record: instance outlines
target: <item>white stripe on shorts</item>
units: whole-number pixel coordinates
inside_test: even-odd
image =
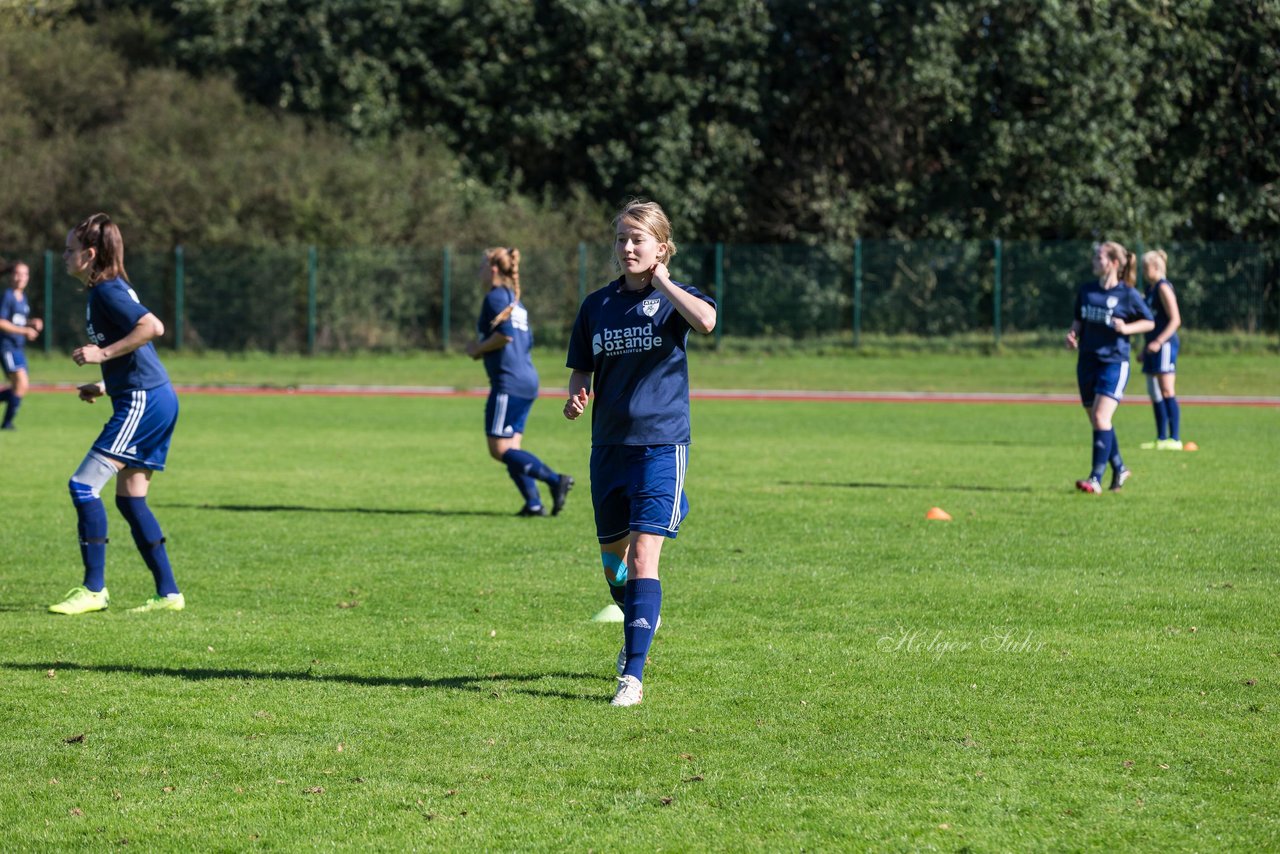
[[[1171,342],[1167,341],[1161,346],[1160,355],[1160,369],[1161,373],[1166,373],[1171,372],[1172,368],[1171,363]]]
[[[676,445],[676,463],[677,467],[676,482],[672,515],[667,530],[673,531],[677,530],[680,520],[681,499],[687,464],[687,445]]]
[[[4,372],[10,374],[16,373],[17,367],[11,352],[6,351],[4,354]]]
[[[1127,360],[1120,363],[1120,373],[1115,390],[1115,397],[1118,402],[1122,398],[1124,390],[1126,386],[1130,371],[1130,365]]]
[[[146,390],[135,390],[130,393],[132,397],[129,409],[121,428],[109,451],[116,454],[125,454],[125,450],[133,443],[133,439],[146,408]]]
[[[505,393],[499,393],[495,397],[494,415],[490,430],[490,435],[500,436],[505,433],[505,426],[506,414],[508,406],[508,395]]]

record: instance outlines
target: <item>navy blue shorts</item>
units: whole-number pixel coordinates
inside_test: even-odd
[[[535,399],[518,397],[491,390],[486,404],[485,415],[486,435],[498,438],[509,438],[516,434],[523,434],[527,418]]]
[[[111,398],[113,414],[91,447],[106,456],[125,462],[126,466],[160,471],[164,469],[168,450],[178,415],[178,400],[171,383],[151,389],[126,392]]]
[[[0,364],[3,368],[4,374],[13,374],[20,370],[26,370],[28,366],[25,357],[25,351],[20,348],[6,347],[0,350]]]
[[[1077,364],[1077,379],[1082,405],[1087,408],[1092,407],[1097,396],[1110,397],[1120,402],[1123,398],[1124,390],[1129,377],[1130,365],[1128,361],[1118,362],[1102,362],[1090,357],[1082,357]]]
[[[1160,350],[1155,353],[1147,352],[1144,346],[1142,373],[1147,374],[1157,374],[1176,373],[1176,362],[1180,347],[1180,342],[1176,335],[1163,344]]]
[[[591,487],[598,539],[601,544],[613,543],[634,531],[656,534],[671,538],[677,537],[680,524],[688,514],[689,504],[683,489],[688,455],[688,445],[627,446],[611,445],[593,447],[590,462]]]

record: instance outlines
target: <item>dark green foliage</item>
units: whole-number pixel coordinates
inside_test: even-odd
[[[593,196],[613,200],[640,192],[662,199],[676,219],[721,235],[747,227],[742,197],[759,150],[755,138],[767,18],[758,0],[726,0],[697,4],[674,0],[647,3],[587,2],[376,2],[240,3],[199,1],[175,3],[180,62],[196,71],[230,69],[242,90],[258,101],[338,123],[357,136],[380,138],[414,129],[429,129],[446,142],[482,179],[498,188],[563,192],[580,185]]]
[[[418,0],[181,0],[157,14],[175,36],[172,60],[199,73],[230,72],[243,92],[261,103],[333,122],[360,138],[383,138],[411,131],[431,131],[460,156],[467,170],[493,186],[561,197],[575,188],[612,204],[628,193],[643,192],[667,204],[687,235],[708,240],[846,242],[854,236],[965,238],[1275,239],[1280,228],[1280,15],[1278,4],[1196,0],[1175,4],[1005,2],[868,3],[863,0],[742,0],[622,2],[618,0],[485,0],[473,3]]]
[[[1177,4],[883,3],[855,0],[649,0],[480,0],[180,0],[171,4],[53,0],[0,13],[0,158],[0,246],[49,245],[74,219],[103,206],[128,223],[131,246],[324,244],[330,246],[561,245],[600,240],[605,211],[629,194],[651,195],[669,208],[681,242],[795,243],[845,247],[855,238],[971,240],[1091,239],[1275,242],[1280,227],[1280,4],[1200,0]],[[1274,261],[1261,302],[1274,303]],[[946,310],[987,311],[973,300]]]
[[[219,74],[196,79],[174,69],[133,66],[125,55],[104,46],[102,39],[124,42],[118,30],[65,22],[56,28],[0,27],[0,158],[5,164],[0,202],[0,246],[60,246],[67,229],[91,212],[104,208],[122,223],[129,248],[164,247],[187,242],[204,246],[273,246],[307,241],[337,246],[362,245],[564,241],[587,228],[599,229],[602,214],[584,203],[563,205],[552,211],[546,204],[496,192],[465,176],[456,158],[428,132],[406,131],[393,138],[353,141],[339,130],[299,117],[246,104],[229,79]],[[132,31],[155,28],[140,17]]]

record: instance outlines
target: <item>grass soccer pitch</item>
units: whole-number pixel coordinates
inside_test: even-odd
[[[154,480],[151,497],[189,606],[183,613],[125,614],[152,592],[151,581],[110,498],[109,612],[69,618],[44,613],[82,575],[66,482],[107,413],[64,394],[33,394],[0,449],[8,482],[0,586],[1,849],[285,850],[318,848],[788,850],[1273,849],[1280,844],[1276,603],[1278,599],[1277,409],[1185,405],[1184,424],[1199,453],[1139,451],[1152,429],[1148,406],[1123,405],[1116,424],[1133,478],[1120,494],[1080,495],[1071,484],[1087,470],[1089,429],[1076,405],[696,402],[688,486],[693,512],[663,555],[664,624],[654,643],[641,707],[610,708],[620,626],[589,621],[608,601],[593,533],[587,474],[589,425],[565,423],[554,400],[534,406],[525,446],[580,483],[560,518],[514,519],[520,501],[503,468],[486,457],[480,398],[185,396],[168,470]],[[924,521],[930,506],[944,507],[955,521]]]

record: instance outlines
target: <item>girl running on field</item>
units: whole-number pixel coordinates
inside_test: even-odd
[[[526,419],[538,395],[539,378],[530,356],[533,339],[528,313],[520,300],[519,251],[514,248],[493,248],[485,251],[479,272],[481,281],[488,288],[477,323],[478,337],[467,345],[466,352],[474,359],[483,359],[491,388],[485,411],[485,426],[490,456],[504,465],[525,502],[517,516],[547,516],[537,483],[540,479],[550,487],[553,501],[551,515],[559,515],[575,482],[571,476],[554,472],[533,454],[521,448]]]

